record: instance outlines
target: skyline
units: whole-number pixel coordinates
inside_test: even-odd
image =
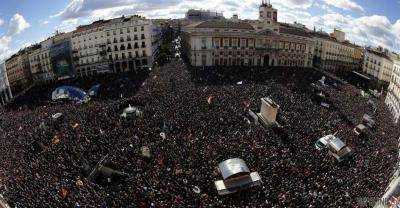
[[[239,14],[240,19],[258,19],[258,7],[262,0],[147,0],[143,1],[133,0],[80,0],[60,1],[42,0],[40,4],[27,0],[12,0],[7,2],[0,0],[1,4],[6,6],[0,8],[0,62],[22,48],[41,41],[52,35],[57,30],[61,32],[70,31],[83,24],[87,24],[99,19],[107,19],[125,15],[138,14],[150,18],[182,18],[188,9],[208,9],[223,12],[225,17],[229,18],[234,14]],[[386,0],[379,2],[370,0],[271,0],[271,4],[278,9],[278,21],[291,23],[298,22],[305,25],[310,29],[314,28],[330,32],[335,28],[339,28],[346,32],[348,41],[363,45],[382,46],[396,52],[400,52],[400,16],[396,14],[396,10],[400,9],[400,3],[396,1]]]

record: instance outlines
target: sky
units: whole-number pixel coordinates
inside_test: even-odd
[[[99,19],[107,19],[123,15],[139,14],[149,18],[182,18],[188,9],[208,9],[223,12],[225,17],[229,18],[234,14],[238,14],[240,19],[258,19],[258,8],[261,0],[0,0],[0,63],[21,48],[41,41],[58,31],[70,31],[82,24],[86,24]],[[278,21],[292,23],[296,21],[305,25],[311,29],[323,30],[327,32],[332,32],[334,28],[340,28],[345,32],[349,41],[362,45],[381,46],[400,53],[400,4],[400,0],[270,0],[272,5],[278,9]]]

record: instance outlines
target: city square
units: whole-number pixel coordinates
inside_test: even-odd
[[[149,18],[136,14],[94,20],[75,27],[70,31],[59,31],[8,56],[0,67],[0,207],[221,207],[397,207],[400,199],[399,136],[398,120],[400,113],[400,58],[397,53],[381,46],[356,45],[344,30],[332,27],[332,34],[316,28],[311,29],[298,22],[290,23],[278,21],[278,9],[269,1],[257,2],[257,19],[242,19],[237,13],[227,18],[220,12],[198,9],[188,9],[183,18]]]

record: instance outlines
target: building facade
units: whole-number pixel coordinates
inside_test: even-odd
[[[25,87],[30,84],[31,78],[30,65],[28,56],[28,52],[29,48],[25,48],[27,49],[20,50],[17,54],[15,54],[5,61],[5,64],[7,76],[12,91],[14,90],[19,91]]]
[[[110,72],[109,65],[109,60],[107,59],[106,48],[107,41],[106,37],[105,28],[106,24],[110,21],[99,20],[89,25],[79,26],[73,33],[71,42],[72,46],[73,62],[75,70],[78,76],[90,76],[92,75]]]
[[[141,68],[151,67],[153,65],[154,55],[157,51],[158,43],[156,41],[159,34],[155,34],[160,30],[157,30],[151,20],[136,16],[131,16],[129,17],[123,17],[110,20],[110,23],[105,28],[105,35],[107,42],[106,47],[107,53],[107,58],[110,62],[109,67],[112,71],[116,73],[132,71],[136,71]]]
[[[28,54],[30,64],[30,68],[32,76],[33,81],[38,82],[46,81],[51,80],[54,78],[52,63],[51,64],[50,50],[52,43],[52,39],[48,39],[36,45],[32,46],[32,48],[29,52]]]
[[[312,37],[303,30],[287,24],[282,24],[277,22],[277,10],[272,7],[272,5],[263,2],[260,8],[260,19],[255,21],[229,20],[213,20],[198,22],[185,27],[185,40],[188,48],[187,55],[192,66],[281,66],[304,67],[311,67],[314,50],[314,45]]]
[[[157,53],[160,42],[160,29],[150,20],[137,16],[124,17],[108,20],[101,20],[88,25],[79,27],[73,32],[72,41],[72,50],[74,66],[78,76],[89,76],[97,74],[112,72],[115,73],[134,71],[144,67],[150,67],[153,65],[154,57]]]
[[[334,38],[339,42],[344,42],[346,41],[346,37],[344,32],[335,28],[333,33],[330,35]]]
[[[335,30],[333,37],[326,33],[322,32],[312,32],[312,37],[313,35],[315,43],[314,62],[314,66],[321,69],[332,72],[348,71],[355,70],[359,68],[362,57],[360,53],[359,47],[346,41],[345,40],[345,36],[343,32]]]
[[[5,63],[1,63],[0,66],[0,105],[3,105],[7,103],[13,98],[12,95],[10,87],[8,81],[7,74],[5,70]]]
[[[55,35],[52,39],[53,39],[53,43],[50,49],[51,65],[52,63],[54,78],[59,80],[62,79],[70,78],[75,76],[75,71],[73,66],[72,57],[72,49],[71,44],[72,32],[68,32],[70,33],[59,33]]]
[[[398,123],[400,116],[400,58],[397,54],[396,56],[393,60],[393,71],[391,77],[387,95],[385,102],[387,106],[388,106],[392,113],[395,123]]]
[[[367,48],[365,51],[364,55],[363,68],[363,72],[379,80],[386,82],[390,82],[393,69],[393,62],[389,56],[388,52],[386,50],[386,52],[381,49],[375,49]]]

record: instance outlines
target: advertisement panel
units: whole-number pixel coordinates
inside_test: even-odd
[[[61,43],[55,44],[53,45],[50,52],[51,56],[51,59],[55,76],[59,79],[64,79],[74,77],[75,73],[73,69],[71,54],[71,48],[69,40]]]

